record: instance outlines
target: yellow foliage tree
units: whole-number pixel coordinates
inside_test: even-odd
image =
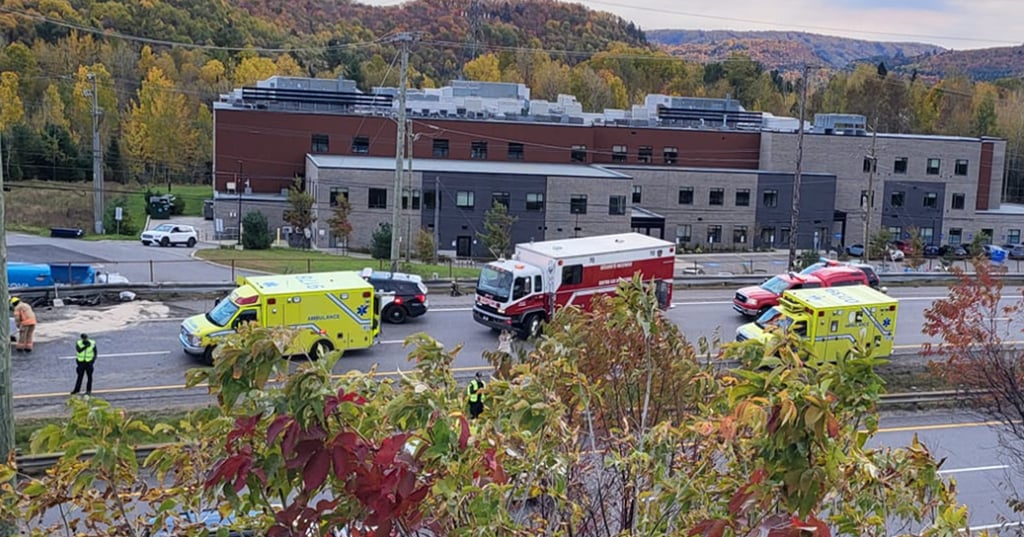
[[[302,77],[307,76],[306,72],[291,55],[284,53],[279,56],[276,61],[276,71],[274,74],[285,76],[289,76]]]
[[[114,134],[117,128],[115,117],[115,113],[118,109],[118,103],[115,85],[110,74],[102,63],[97,63],[90,66],[79,66],[75,75],[70,104],[69,125],[73,138],[78,142],[91,139],[92,127],[92,97],[86,94],[92,90],[93,84],[87,77],[91,73],[96,77],[97,104],[102,114],[100,118],[100,131],[102,140],[109,140]]]
[[[276,74],[278,67],[272,59],[263,57],[254,56],[243,58],[235,69],[233,76],[233,83],[238,87],[250,85],[256,82],[270,77]]]
[[[215,86],[223,81],[226,73],[226,69],[223,63],[219,60],[215,59],[211,59],[204,64],[200,70],[200,79],[204,82],[211,86]]]
[[[141,166],[151,166],[151,170],[165,169],[169,174],[186,170],[196,150],[197,134],[194,127],[190,107],[185,96],[177,91],[159,68],[154,67],[150,70],[137,93],[136,101],[132,103],[131,110],[124,128],[126,149],[134,171],[139,172]]]
[[[38,116],[38,123],[37,127],[41,129],[47,125],[53,125],[67,129],[69,126],[69,122],[65,114],[65,105],[56,84],[50,84],[46,89],[43,98],[41,110]]]
[[[499,65],[499,59],[497,55],[493,53],[487,53],[476,58],[466,63],[463,67],[463,73],[467,79],[472,80],[490,82],[498,82],[502,81],[502,74]]]
[[[6,130],[12,125],[19,123],[24,119],[24,106],[19,93],[19,78],[17,74],[13,72],[7,71],[0,74],[0,130]]]

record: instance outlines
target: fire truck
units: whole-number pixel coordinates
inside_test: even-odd
[[[675,258],[675,244],[638,233],[619,234],[518,244],[511,259],[501,259],[483,266],[476,288],[476,298],[473,310],[474,320],[497,331],[507,330],[525,338],[539,336],[542,323],[549,321],[556,309],[571,305],[586,310],[590,308],[592,298],[598,295],[615,293],[620,281],[632,279],[638,273],[645,282],[652,284],[661,306],[667,308],[671,300]]]

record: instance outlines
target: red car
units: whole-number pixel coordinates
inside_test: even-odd
[[[780,297],[786,290],[851,285],[870,285],[864,272],[859,269],[848,266],[835,266],[818,269],[811,274],[803,275],[788,273],[778,275],[757,286],[746,287],[739,290],[734,296],[733,309],[745,316],[758,317],[770,308],[777,305]]]

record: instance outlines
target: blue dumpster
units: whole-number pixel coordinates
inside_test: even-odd
[[[993,245],[990,248],[990,258],[993,264],[1000,264],[1004,263],[1007,257],[1007,251],[1000,247]]]

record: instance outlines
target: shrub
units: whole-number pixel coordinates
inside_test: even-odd
[[[245,249],[258,250],[269,249],[272,243],[273,239],[271,235],[267,221],[263,214],[257,211],[253,211],[246,214],[243,219],[242,226],[243,230],[242,237],[242,244]]]
[[[425,263],[431,262],[433,260],[435,251],[435,241],[432,233],[425,228],[421,228],[417,234],[415,244],[415,254],[417,259]]]
[[[391,244],[392,236],[390,224],[382,223],[372,236],[371,255],[373,259],[390,259],[391,251]]]
[[[169,213],[173,216],[185,214],[184,213],[186,206],[186,200],[180,197],[174,197],[172,201],[171,212]]]
[[[107,201],[105,206],[104,221],[104,229],[106,233],[111,234],[119,233],[121,235],[133,235],[139,232],[139,227],[132,217],[131,213],[128,209],[128,201],[123,197],[119,197]],[[122,207],[122,219],[119,224],[115,218],[116,214],[116,207]]]

